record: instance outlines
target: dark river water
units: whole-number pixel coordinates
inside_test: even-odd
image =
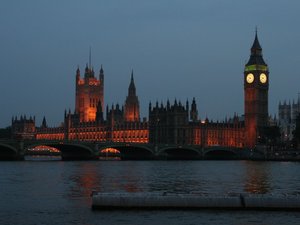
[[[300,212],[276,211],[184,210],[134,210],[92,211],[90,194],[94,190],[104,192],[144,192],[196,193],[211,195],[221,195],[229,193],[266,193],[276,195],[300,195],[300,162],[262,162],[240,161],[72,161],[68,162],[62,161],[43,161],[36,159],[24,161],[0,162],[0,225],[19,224],[70,224],[74,225],[109,224],[175,224],[219,224],[249,225],[256,224],[271,225],[278,224],[300,224]]]

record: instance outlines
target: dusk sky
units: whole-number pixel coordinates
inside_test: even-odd
[[[78,65],[83,75],[84,68],[89,58],[89,48],[92,47],[92,63],[97,76],[102,63],[105,76],[105,104],[123,104],[127,95],[131,72],[133,68],[137,93],[139,98],[142,117],[148,117],[148,104],[157,100],[165,102],[168,98],[173,102],[175,98],[184,102],[188,99],[196,98],[200,118],[207,117],[214,120],[221,120],[236,113],[240,115],[244,113],[243,71],[250,54],[250,49],[254,39],[256,25],[265,60],[269,66],[270,74],[269,103],[269,114],[277,114],[278,101],[296,100],[300,89],[300,73],[298,69],[300,62],[300,0],[294,0],[139,0],[5,0],[1,0],[0,15],[0,71],[1,81],[0,85],[1,95],[0,127],[10,126],[12,116],[28,115],[36,116],[37,127],[45,115],[49,126],[58,126],[63,120],[64,110],[70,108],[73,112],[75,105],[75,73]]]

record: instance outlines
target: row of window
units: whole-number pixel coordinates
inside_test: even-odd
[[[53,140],[63,140],[64,138],[64,134],[37,134],[36,137],[36,139]]]

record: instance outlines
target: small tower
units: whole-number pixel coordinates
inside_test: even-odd
[[[197,122],[198,120],[198,112],[196,102],[194,97],[191,105],[190,118],[192,122]]]
[[[102,123],[104,121],[103,116],[103,107],[101,101],[99,101],[97,105],[96,117],[96,121],[100,123]]]
[[[41,127],[43,128],[47,128],[48,127],[47,124],[45,116],[43,118]]]
[[[133,73],[133,71],[132,70],[131,77],[131,81],[128,90],[128,95],[125,102],[124,117],[125,121],[133,122],[137,122],[140,121],[139,105],[139,101],[137,96],[136,94],[136,90],[134,82]]]
[[[104,71],[101,63],[101,66],[99,74],[99,79],[100,83],[104,86]],[[103,107],[102,110],[104,109]],[[103,93],[103,90],[102,91]]]
[[[80,72],[79,65],[76,71],[76,85],[80,79]]]
[[[245,66],[244,73],[244,95],[245,117],[245,147],[252,148],[264,138],[264,128],[268,126],[268,100],[269,78],[269,71],[268,66],[265,62],[263,58],[261,45],[260,45],[256,30],[255,38],[253,44],[251,48],[251,54],[248,62]]]

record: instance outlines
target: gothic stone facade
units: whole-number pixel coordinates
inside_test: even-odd
[[[149,142],[159,145],[162,144],[168,145],[168,144],[181,146],[186,145],[199,145],[203,147],[212,146],[244,147],[244,122],[237,116],[235,116],[231,119],[221,122],[216,122],[210,121],[206,118],[205,120],[198,120],[197,115],[195,98],[194,98],[189,112],[189,104],[187,101],[184,107],[179,100],[179,104],[176,100],[172,106],[168,100],[166,105],[156,103],[156,104],[153,108],[150,102],[149,109]]]
[[[125,109],[117,104],[116,106],[112,105],[110,110],[107,105],[106,112],[106,120],[104,120],[103,105],[103,93],[104,73],[101,65],[99,80],[95,79],[93,70],[86,67],[84,79],[80,79],[80,73],[79,68],[76,73],[76,105],[74,114],[70,111],[65,113],[63,126],[51,128],[44,125],[37,129],[36,138],[39,139],[62,140],[96,141],[103,142],[119,142],[142,143],[148,143],[148,123],[146,120],[140,121],[139,103],[134,82],[133,73],[131,75],[131,79],[128,91],[128,95],[125,102]]]
[[[93,121],[96,119],[97,106],[99,103],[103,111],[104,97],[104,73],[101,65],[101,67],[99,75],[99,79],[96,78],[94,74],[94,70],[87,65],[85,69],[84,78],[80,78],[80,71],[78,67],[76,74],[76,87],[75,112],[80,115],[80,122],[84,122]]]
[[[12,119],[11,131],[12,133],[12,138],[15,139],[19,140],[20,139],[27,139],[32,140],[30,139],[35,139],[36,128],[35,123],[35,117],[31,117],[31,116],[28,118],[27,119],[25,114],[24,116],[22,116],[18,119],[17,117],[13,118]]]
[[[101,66],[99,80],[95,78],[93,69],[87,66],[85,70],[84,80],[80,78],[79,68],[76,73],[76,104],[74,113],[65,113],[65,119],[62,127],[50,128],[44,125],[37,129],[36,134],[36,139],[66,139],[70,140],[128,142],[161,144],[184,145],[199,145],[204,147],[218,145],[222,146],[243,147],[253,148],[264,135],[263,131],[265,127],[269,127],[268,120],[268,102],[269,72],[268,67],[262,56],[262,50],[256,33],[249,61],[245,66],[244,75],[244,99],[245,113],[244,118],[236,115],[229,119],[219,122],[209,121],[207,118],[203,120],[198,119],[198,113],[195,99],[193,99],[190,110],[188,102],[184,105],[176,101],[172,104],[168,101],[165,105],[156,103],[155,106],[149,105],[149,123],[146,120],[140,121],[139,103],[132,73],[127,97],[125,103],[125,107],[117,105],[106,109],[106,121],[103,117],[103,111],[104,95],[103,91],[104,79],[104,74]]]

